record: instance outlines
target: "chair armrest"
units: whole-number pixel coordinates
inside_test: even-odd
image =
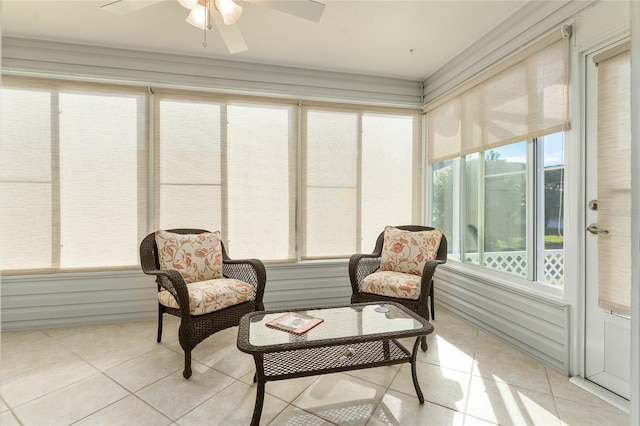
[[[255,302],[262,303],[266,282],[266,269],[262,261],[255,259],[232,259],[226,258],[223,262],[223,275],[224,277],[237,279],[248,283],[254,287]]]
[[[190,315],[189,302],[189,297],[187,285],[182,276],[177,270],[147,270],[142,271],[148,275],[152,275],[156,276],[156,281],[160,292],[160,287],[170,292],[176,299],[180,307],[185,306],[188,308],[180,311],[184,314]]]
[[[430,260],[426,262],[422,272],[421,285],[420,300],[424,299],[425,303],[428,296],[430,292],[430,287],[432,284],[433,276],[435,272],[438,265],[446,263],[446,261],[440,260]]]
[[[360,283],[366,276],[378,270],[380,266],[381,257],[377,254],[355,254],[350,257],[349,264],[349,276],[353,294],[360,293]]]

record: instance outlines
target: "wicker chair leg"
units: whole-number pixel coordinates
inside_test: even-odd
[[[435,320],[435,313],[434,294],[434,286],[433,281],[432,281],[430,289],[430,295],[429,293],[430,300],[431,316],[432,320]]]
[[[190,378],[192,374],[191,363],[191,351],[186,351],[185,349],[185,367],[183,372],[183,376],[186,380]]]
[[[428,346],[426,336],[422,336],[421,339],[421,348],[423,352],[426,352],[428,348]]]
[[[163,313],[161,308],[159,306],[158,315],[158,323],[157,342],[160,343],[161,341],[163,325]]]

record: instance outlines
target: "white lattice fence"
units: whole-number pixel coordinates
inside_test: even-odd
[[[484,260],[483,265],[494,269],[517,274],[522,276],[526,276],[526,252],[514,252],[494,252],[484,253]],[[546,250],[544,264],[544,281],[550,284],[559,286],[563,285],[564,265],[563,261],[564,255],[563,250]],[[478,254],[474,253],[467,253],[465,257],[465,261],[478,264]]]

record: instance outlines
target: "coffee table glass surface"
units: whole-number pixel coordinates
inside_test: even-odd
[[[406,333],[407,337],[426,334],[427,330],[432,327],[430,323],[421,322],[420,318],[407,312],[402,306],[390,303],[364,304],[323,308],[297,309],[293,311],[321,319],[324,321],[301,335],[296,335],[280,330],[267,327],[266,323],[280,317],[288,311],[283,311],[251,314],[249,320],[248,341],[244,342],[243,348],[249,352],[256,350],[263,352],[269,352],[270,347],[275,350],[281,350],[283,345],[290,347],[310,347],[325,344],[327,340],[342,339],[348,338],[350,342],[364,341],[391,334],[396,338],[403,337]]]

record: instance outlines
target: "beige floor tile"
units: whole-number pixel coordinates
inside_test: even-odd
[[[107,369],[138,356],[151,351],[157,348],[157,343],[153,340],[140,339],[140,337],[119,326],[106,326],[102,328],[81,331],[75,335],[70,335],[57,339],[68,349],[93,365],[100,369]]]
[[[156,319],[150,321],[146,321],[120,324],[120,326],[137,334],[142,338],[156,340],[157,338],[157,328],[158,324]],[[161,341],[164,344],[174,343],[178,341],[178,332],[180,321],[177,317],[165,314],[163,321],[163,329]]]
[[[533,359],[514,348],[484,333],[480,333],[476,349],[473,375],[495,380],[545,393],[551,395],[551,390],[545,367],[539,362]]]
[[[442,338],[438,337],[430,342],[430,346],[427,352],[420,351],[418,357],[418,361],[425,362],[471,374],[473,370],[474,362],[475,342],[456,343],[452,343]]]
[[[154,350],[124,362],[116,366],[105,370],[104,373],[118,382],[129,390],[135,392],[175,372],[182,372],[184,368],[184,356],[166,348],[158,345]]]
[[[20,422],[25,426],[58,425],[69,425],[127,396],[127,391],[107,377],[102,374],[98,374],[29,402],[14,409],[14,413]]]
[[[171,419],[176,420],[234,382],[232,378],[197,362],[192,362],[193,375],[187,380],[182,375],[182,370],[172,374],[135,393],[139,397]]]
[[[100,373],[99,371],[88,363],[75,356],[71,356],[68,360],[48,364],[21,375],[12,377],[2,382],[2,394],[6,402],[9,406],[16,407],[50,393]]]
[[[265,386],[266,393],[270,394],[286,402],[290,403],[296,399],[303,392],[317,379],[317,376],[307,377],[277,381],[267,382]],[[252,381],[253,373],[249,373],[246,377],[250,378],[251,381],[247,384],[254,386]]]
[[[497,423],[487,421],[467,414],[465,414],[464,421],[464,426],[495,426],[496,424]]]
[[[610,405],[605,410],[598,406],[590,406],[579,402],[566,400],[560,398],[556,398],[556,404],[562,421],[562,425],[577,426],[599,426],[603,425],[610,426],[626,426],[630,424],[630,418],[628,414],[621,411]]]
[[[94,324],[96,325],[76,326],[70,327],[52,328],[43,330],[47,335],[57,339],[63,339],[68,337],[83,336],[89,336],[95,332],[102,334],[119,328],[119,324]]]
[[[417,378],[425,400],[458,411],[464,411],[466,403],[469,384],[471,375],[466,373],[426,363],[418,363],[417,368]],[[412,378],[410,365],[404,365],[390,386],[391,389],[413,396],[417,397]]]
[[[297,426],[301,425],[308,426],[329,426],[334,424],[328,422],[323,419],[303,410],[291,405],[290,405],[269,424],[275,426]]]
[[[292,404],[297,407],[314,414],[326,420],[338,424],[365,425],[384,396],[385,388],[361,379],[341,373],[319,376]]]
[[[393,391],[388,391],[384,396],[367,425],[390,425],[401,426],[434,425],[463,426],[464,414],[427,401],[421,405],[417,397]]]
[[[619,411],[616,407],[595,395],[570,382],[567,376],[550,368],[546,367],[547,372],[553,393],[554,397],[577,402],[595,409]]]
[[[15,417],[12,412],[8,411],[4,411],[0,416],[0,425],[5,426],[21,426],[17,419]]]
[[[129,426],[133,425],[140,426],[168,426],[173,422],[165,416],[142,401],[134,395],[131,395],[89,416],[74,424],[74,426]]]
[[[466,412],[470,415],[487,421],[504,425],[561,425],[553,397],[547,394],[519,387],[477,376],[472,376]]]
[[[8,332],[2,333],[2,347],[0,367],[0,373],[3,379],[22,374],[43,366],[66,360],[75,355],[57,341],[41,331],[27,331],[25,332]]]
[[[255,364],[253,356],[242,352],[237,347],[237,339],[236,335],[226,330],[211,336],[197,346],[192,352],[192,358],[206,365],[235,378],[239,379],[248,373],[255,371]]]
[[[247,385],[236,380],[234,383],[176,421],[181,426],[189,426],[216,425],[225,426],[240,425],[244,426],[250,424],[255,404],[256,392],[256,387]],[[276,398],[266,393],[260,423],[266,425],[286,408],[287,403]]]
[[[434,322],[434,331],[431,335],[435,338],[442,339],[452,343],[459,343],[467,345],[470,344],[475,344],[478,334],[478,330],[475,328],[461,321],[455,321],[451,324],[443,324],[444,320],[441,320],[439,324]]]
[[[388,366],[348,371],[344,373],[359,378],[387,388],[395,377],[400,369],[401,365],[391,365],[393,366]]]

